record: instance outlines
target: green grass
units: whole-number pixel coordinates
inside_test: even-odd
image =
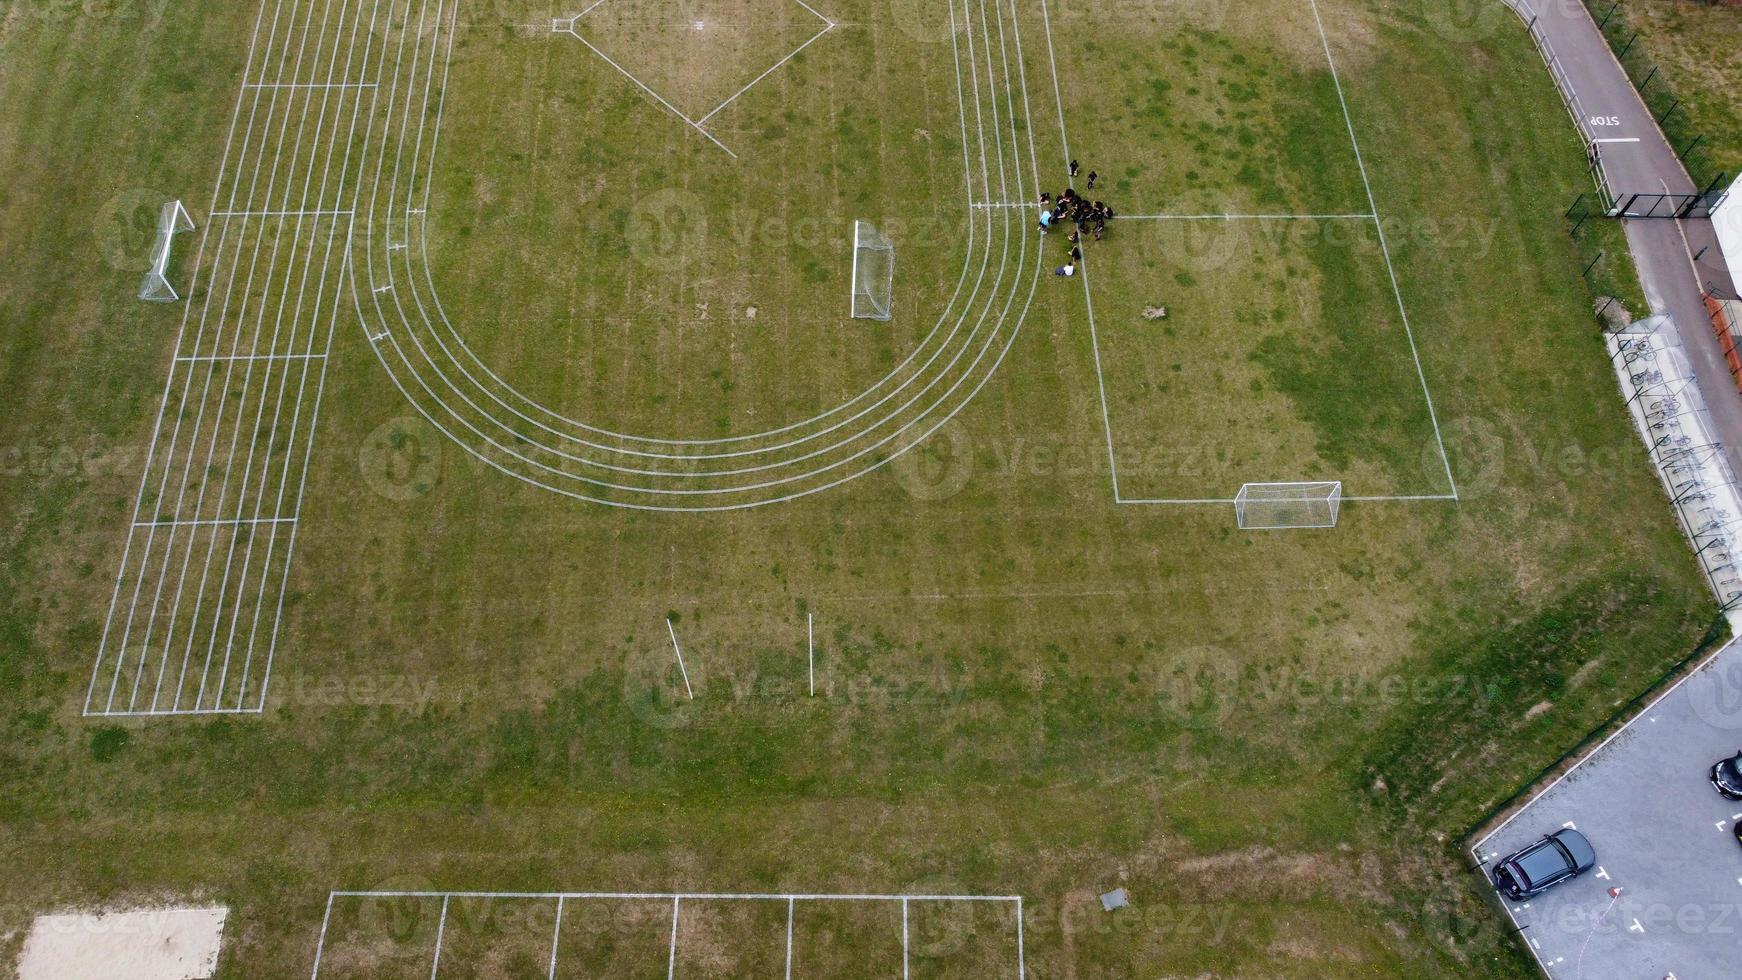
[[[1522,31],[1453,43],[1419,4],[1321,3],[1462,501],[1348,505],[1336,532],[1243,536],[1225,511],[1114,505],[1082,284],[1045,279],[1007,360],[981,394],[916,457],[805,500],[734,514],[647,514],[577,503],[504,478],[413,419],[351,315],[342,318],[333,351],[268,709],[263,717],[92,724],[78,716],[181,312],[132,300],[149,231],[135,212],[212,186],[254,11],[217,3],[109,8],[107,17],[13,6],[0,22],[0,265],[0,377],[12,406],[0,422],[0,863],[0,955],[14,955],[31,914],[64,906],[195,894],[233,907],[223,977],[307,976],[328,888],[835,890],[1022,893],[1030,975],[1532,976],[1457,853],[1466,829],[1698,642],[1714,610],[1618,400],[1561,212],[1588,179],[1576,134]],[[575,41],[515,34],[551,12],[507,3],[477,8],[457,44],[431,207],[431,262],[449,313],[482,358],[561,411],[661,435],[713,435],[805,416],[860,388],[912,348],[963,259],[961,151],[947,24],[921,5],[830,7],[843,26],[718,117],[733,160],[641,98]],[[1133,221],[1090,250],[1102,353],[1128,350],[1113,398],[1168,379],[1209,411],[1256,403],[1266,422],[1206,432],[1145,401],[1121,402],[1114,436],[1250,459],[1426,479],[1418,386],[1398,346],[1396,302],[1369,243],[1265,242],[1192,268]],[[1360,207],[1365,197],[1310,17],[1280,0],[1208,20],[1200,4],[1053,4],[1051,24],[1073,153],[1105,175],[1119,210]],[[844,229],[862,216],[902,222],[895,322],[870,327],[844,317]],[[536,969],[537,911],[474,909],[459,917],[454,961]],[[1040,171],[1056,183],[1064,163],[1038,6],[1021,5],[1026,83]],[[923,922],[927,965],[968,976],[1007,948],[994,922]],[[887,917],[845,908],[803,948],[838,966],[887,961]],[[683,952],[724,973],[769,952],[766,922],[707,909],[713,942]],[[660,956],[653,918],[632,911],[576,941],[603,969]],[[338,939],[414,949],[431,920],[337,906]],[[1164,324],[1202,337],[1177,383],[1159,325],[1126,321],[1152,291],[1179,310]],[[668,616],[681,636],[697,698],[685,699],[666,635]],[[1104,917],[1093,896],[1123,882],[1136,914]],[[816,614],[818,698],[807,696],[805,625]],[[414,477],[378,493],[382,456]]]
[[[1702,189],[1722,172],[1732,181],[1742,169],[1742,100],[1737,94],[1739,77],[1734,52],[1742,37],[1742,13],[1731,7],[1688,0],[1646,3],[1629,0],[1586,0],[1594,18],[1603,23],[1604,32],[1633,79],[1677,152],[1686,154],[1685,163],[1695,183]]]

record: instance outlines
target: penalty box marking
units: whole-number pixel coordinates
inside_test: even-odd
[[[1241,218],[1280,220],[1334,220],[1349,219],[1373,221],[1410,352],[1426,404],[1437,447],[1448,482],[1448,492],[1440,494],[1382,495],[1348,495],[1345,500],[1390,501],[1458,500],[1458,493],[1433,401],[1397,277],[1347,101],[1316,0],[1307,0],[1319,33],[1369,205],[1367,213],[1314,215],[1300,214],[1248,215],[1222,214],[1134,216],[1140,220],[1235,220]],[[1232,498],[1126,498],[1120,492],[1114,442],[1094,314],[1089,271],[1086,264],[1081,270],[1094,362],[1109,459],[1109,472],[1116,503],[1144,505],[1233,503]],[[1070,159],[1069,142],[1047,4],[1042,0],[1042,10],[1065,161]]]

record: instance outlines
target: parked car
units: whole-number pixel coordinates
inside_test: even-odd
[[[1712,766],[1709,778],[1715,789],[1724,797],[1731,800],[1742,800],[1742,751],[1735,756],[1721,760]]]
[[[1565,828],[1554,832],[1518,851],[1501,859],[1497,864],[1493,876],[1494,885],[1511,899],[1517,900],[1529,897],[1590,870],[1597,863],[1595,850],[1585,836],[1573,829]]]

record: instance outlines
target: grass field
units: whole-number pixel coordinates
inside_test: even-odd
[[[1733,53],[1742,36],[1742,13],[1733,8],[1682,0],[1666,3],[1638,3],[1626,0],[1610,11],[1611,4],[1596,4],[1595,18],[1609,17],[1604,30],[1622,45],[1637,31],[1636,51],[1629,50],[1628,66],[1636,81],[1642,80],[1654,64],[1662,77],[1651,82],[1654,112],[1666,113],[1672,101],[1680,104],[1664,124],[1679,152],[1696,136],[1702,138],[1692,165],[1696,180],[1709,180],[1719,171],[1733,179],[1742,168],[1742,101],[1738,97],[1738,74]]]
[[[1416,0],[959,4],[710,0],[682,8],[615,0],[589,11],[522,1],[141,3],[0,7],[0,127],[0,370],[11,410],[0,416],[0,862],[0,953],[10,963],[31,915],[69,906],[199,895],[232,907],[223,977],[310,976],[323,933],[321,977],[424,975],[439,931],[444,975],[545,976],[554,935],[564,976],[775,973],[792,928],[796,975],[900,975],[904,921],[915,975],[1105,976],[1531,976],[1458,852],[1469,826],[1687,652],[1707,631],[1714,609],[1617,399],[1560,210],[1589,180],[1563,108],[1522,30],[1467,40]],[[1459,499],[1348,502],[1336,531],[1242,534],[1229,507],[1120,503],[1120,498],[1227,496],[1244,480],[1341,477],[1356,495],[1449,495],[1448,461]],[[1075,281],[1051,277],[1064,242],[1035,234],[1031,200],[1063,185],[1067,153],[1099,170],[1121,215]],[[875,220],[898,244],[892,321],[847,318],[848,234],[856,218]],[[202,230],[178,242],[186,308],[133,300],[157,204],[183,197]],[[634,899],[536,898],[329,896],[332,891],[626,892]],[[985,903],[723,899],[701,893],[984,896]],[[1094,896],[1121,884],[1134,906],[1104,915]]]

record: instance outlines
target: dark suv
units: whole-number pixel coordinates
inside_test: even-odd
[[[1742,800],[1742,752],[1737,755],[1721,760],[1712,766],[1709,778],[1715,789],[1724,797],[1731,800]]]
[[[1537,894],[1554,885],[1582,874],[1596,865],[1596,853],[1588,840],[1575,829],[1559,830],[1500,860],[1496,866],[1493,876],[1494,885],[1511,899],[1518,900]]]

